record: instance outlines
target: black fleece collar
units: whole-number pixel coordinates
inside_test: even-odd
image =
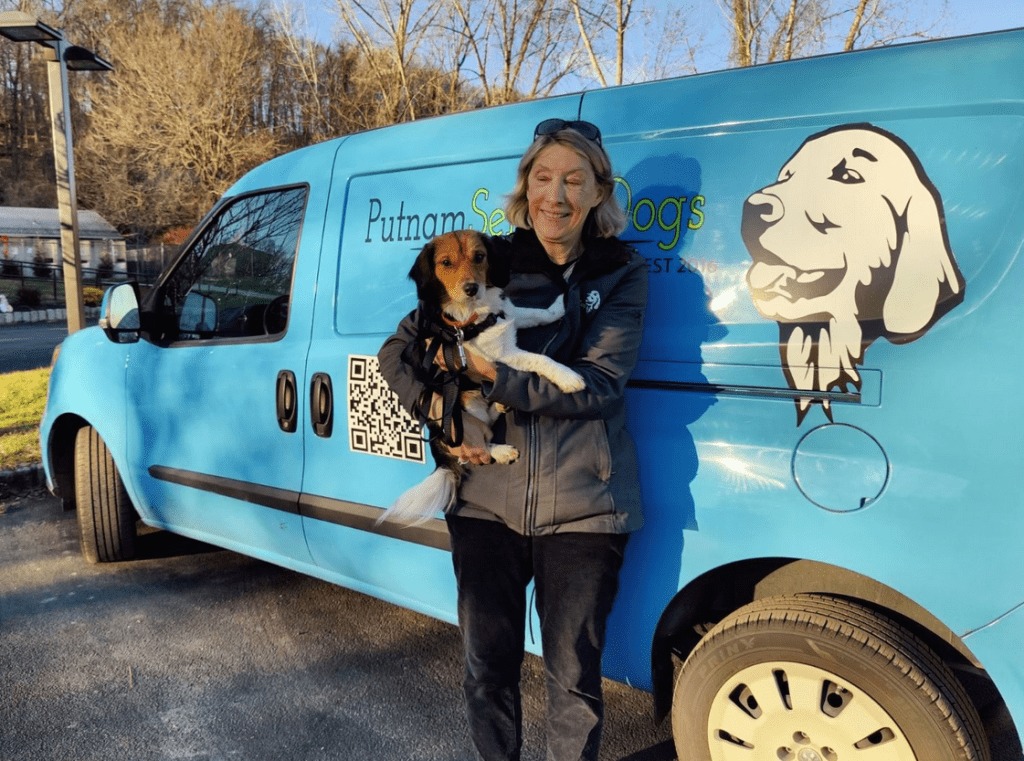
[[[630,248],[617,238],[585,237],[583,241],[583,252],[576,264],[572,277],[580,280],[587,279],[612,271],[626,264],[630,259]],[[506,237],[511,249],[510,253],[512,271],[523,273],[546,273],[553,276],[556,280],[562,280],[558,266],[552,262],[533,230],[518,227],[511,235]]]

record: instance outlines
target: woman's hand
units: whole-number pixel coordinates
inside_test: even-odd
[[[494,381],[496,378],[496,366],[489,361],[471,351],[467,351],[467,371],[472,379],[478,381],[483,380]]]
[[[484,380],[494,381],[496,378],[496,367],[494,364],[467,348],[465,353],[467,360],[465,368],[471,379],[477,382]],[[443,370],[448,372],[448,368],[440,351],[434,358],[434,364]]]
[[[459,459],[460,464],[467,463],[481,465],[489,464],[492,459],[486,448],[467,445],[463,444],[458,447],[448,447],[451,454]]]
[[[451,455],[457,458],[461,464],[469,463],[476,464],[489,464],[492,459],[486,448],[486,443],[478,426],[474,425],[465,425],[463,443],[458,447],[452,447],[445,444],[441,444]],[[439,420],[443,416],[444,401],[441,395],[434,393],[430,409],[430,416],[435,420]]]

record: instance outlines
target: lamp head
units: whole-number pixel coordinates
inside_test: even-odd
[[[30,42],[47,43],[60,41],[64,38],[61,32],[48,26],[29,14],[18,11],[7,11],[0,13],[0,35],[16,42]]]

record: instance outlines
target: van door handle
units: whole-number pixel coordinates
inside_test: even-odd
[[[283,370],[277,375],[276,394],[276,407],[279,426],[284,432],[293,433],[297,428],[297,387],[296,378],[293,372],[288,370]]]
[[[318,437],[327,438],[331,436],[333,424],[333,391],[330,376],[325,373],[315,373],[312,378],[310,395],[311,417],[314,432]]]

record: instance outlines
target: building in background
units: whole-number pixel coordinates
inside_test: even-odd
[[[30,265],[39,263],[44,259],[46,264],[59,266],[61,261],[61,230],[57,209],[9,207],[0,207],[0,257],[5,268],[16,262]],[[96,212],[79,210],[78,217],[80,254],[83,268],[94,269],[110,267],[115,271],[125,271],[126,248],[123,236]]]

